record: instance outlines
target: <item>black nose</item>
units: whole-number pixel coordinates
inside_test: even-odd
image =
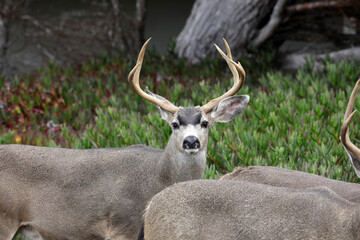
[[[189,136],[185,138],[183,142],[183,148],[186,149],[196,149],[200,148],[200,143],[198,139],[194,136]]]

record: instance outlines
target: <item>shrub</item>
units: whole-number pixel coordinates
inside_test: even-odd
[[[239,94],[248,94],[251,98],[250,103],[246,110],[231,123],[223,124],[219,123],[210,131],[208,149],[208,166],[205,173],[205,178],[213,178],[233,170],[235,166],[268,165],[300,170],[348,181],[358,181],[339,140],[339,132],[349,95],[360,73],[359,63],[342,62],[336,64],[326,60],[323,71],[314,71],[310,62],[293,76],[270,70],[262,74],[255,72],[247,78],[245,85]],[[127,74],[134,62],[122,57],[111,59],[105,54],[101,61],[91,60],[79,66],[63,68],[50,65],[36,74],[9,79],[0,79],[0,112],[2,127],[0,131],[0,143],[16,143],[75,148],[122,147],[134,144],[144,144],[160,148],[164,147],[171,132],[170,128],[159,116],[154,106],[142,99],[133,92],[126,80]],[[171,100],[174,104],[183,106],[200,105],[217,96],[221,95],[231,84],[225,64],[217,60],[206,60],[203,65],[188,67],[183,61],[170,56],[163,58],[151,51],[145,61],[142,73],[141,86],[147,85],[155,92]],[[359,133],[356,126],[351,126],[351,139],[359,139]],[[355,116],[354,123],[358,122],[360,116]],[[245,62],[243,66],[251,66],[250,62]],[[359,101],[354,105],[359,106]]]

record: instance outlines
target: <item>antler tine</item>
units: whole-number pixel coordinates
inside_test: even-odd
[[[230,48],[226,40],[224,39],[223,38],[227,52],[227,56],[216,44],[214,44],[216,48],[222,56],[226,61],[232,73],[234,80],[234,84],[232,88],[224,94],[221,96],[210,101],[206,104],[201,107],[202,110],[206,113],[210,111],[222,100],[227,97],[232,96],[238,92],[242,86],[244,82],[246,74],[240,63],[241,62],[237,63],[232,60],[232,57]],[[241,78],[239,77],[239,73],[240,71]]]
[[[246,75],[245,71],[242,66],[240,62],[236,63],[237,62],[233,61],[231,51],[229,46],[226,40],[223,38],[226,47],[227,53],[227,60],[229,60],[236,68],[240,73],[241,77],[239,86],[239,90],[240,90],[244,82]],[[238,72],[231,67],[229,66],[232,73],[234,76],[234,72],[238,77]],[[224,57],[224,54],[221,55]],[[221,49],[219,50],[223,53],[221,50]]]
[[[143,98],[157,105],[163,109],[169,112],[173,113],[177,112],[178,108],[168,102],[157,98],[148,94],[142,90],[139,84],[139,78],[145,52],[147,46],[151,38],[149,38],[143,45],[139,53],[136,65],[135,66],[131,71],[128,76],[128,80],[130,84],[136,93]]]
[[[223,40],[227,51],[227,55],[229,59],[233,59],[232,58],[231,50],[226,40],[225,39],[224,37]]]
[[[231,51],[229,46],[226,40],[223,37],[223,40],[225,44],[227,50],[227,54],[228,58],[227,58],[236,68],[240,73],[241,77],[241,81],[239,85],[239,90],[240,90],[245,80],[246,75],[245,71],[242,66],[240,62],[237,63],[233,61]],[[234,71],[237,76],[238,76],[238,72],[232,70],[235,70],[229,66],[234,76]],[[221,55],[224,57],[224,54]]]
[[[356,110],[351,113],[352,109],[353,109],[354,103],[358,89],[360,85],[360,79],[359,79],[356,84],[353,90],[348,103],[344,117],[343,123],[340,132],[340,138],[342,143],[345,148],[353,154],[360,158],[360,149],[355,146],[351,141],[349,137],[349,125],[353,117],[356,112]]]

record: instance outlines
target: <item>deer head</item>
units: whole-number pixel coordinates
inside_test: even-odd
[[[197,153],[206,148],[209,128],[216,122],[227,122],[232,120],[245,108],[251,98],[247,95],[243,95],[233,96],[239,91],[243,84],[245,79],[245,72],[240,63],[233,62],[230,49],[225,39],[224,40],[227,52],[227,56],[216,44],[215,46],[219,52],[226,61],[234,78],[234,84],[231,89],[221,96],[208,102],[204,106],[188,107],[179,107],[174,105],[165,98],[151,92],[147,88],[147,93],[142,90],[139,84],[139,78],[145,52],[147,46],[151,38],[144,43],[144,44],[139,54],[136,65],[129,74],[128,79],[135,92],[143,98],[155,104],[159,111],[162,118],[171,126],[176,148],[181,152],[188,154],[192,154]]]

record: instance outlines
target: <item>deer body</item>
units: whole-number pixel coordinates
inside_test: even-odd
[[[103,149],[81,150],[50,148],[16,145],[0,145],[0,193],[1,191],[0,202],[1,213],[7,217],[0,219],[0,224],[8,234],[0,235],[0,239],[10,239],[11,234],[15,233],[18,227],[23,224],[34,226],[45,239],[105,239],[123,235],[130,239],[129,233],[138,231],[141,214],[147,201],[155,194],[173,183],[186,180],[201,178],[205,165],[205,154],[201,153],[198,157],[186,158],[180,161],[164,150],[156,149],[143,146],[134,146],[118,149]]]
[[[0,145],[0,240],[10,240],[19,228],[22,232],[37,230],[44,239],[59,240],[122,240],[135,239],[141,224],[141,217],[146,204],[156,193],[177,182],[202,178],[206,162],[206,153],[209,129],[216,122],[228,122],[235,118],[246,106],[250,97],[246,95],[232,96],[241,88],[246,74],[240,64],[232,61],[230,49],[225,41],[227,55],[217,48],[226,61],[234,77],[234,85],[228,92],[200,107],[177,107],[164,98],[149,91],[145,93],[139,85],[139,77],[145,51],[150,38],[141,49],[136,65],[129,75],[129,81],[135,92],[145,99],[157,105],[160,115],[172,128],[172,133],[165,149],[157,149],[141,145],[136,145],[124,148],[83,150],[37,147],[20,145]]]
[[[149,204],[145,216],[145,240],[162,239],[185,240],[203,240],[207,239],[218,240],[249,239],[262,239],[266,240],[289,239],[299,240],[306,239],[320,239],[333,240],[344,239],[351,240],[359,239],[360,233],[360,208],[359,204],[352,203],[341,197],[328,188],[322,187],[305,189],[297,189],[281,187],[277,187],[256,183],[241,181],[194,180],[173,185],[156,195]]]
[[[240,168],[216,181],[212,180],[197,180],[176,184],[155,195],[148,204],[144,217],[144,236],[145,240],[164,239],[171,239],[175,240],[186,239],[275,239],[360,239],[360,187],[356,184],[332,180],[311,174],[271,167],[251,167],[247,169]],[[360,178],[360,150],[349,139],[349,125],[355,113],[351,112],[353,108],[356,94],[360,85],[360,79],[356,84],[350,98],[345,114],[343,124],[340,131],[341,141],[351,161],[356,173]]]
[[[220,180],[232,180],[252,182],[257,183],[278,187],[285,187],[297,189],[305,189],[317,187],[327,187],[346,200],[360,204],[360,184],[334,180],[317,175],[299,171],[267,166],[251,166],[246,168],[240,167],[236,168],[233,172],[227,174],[221,177]]]

